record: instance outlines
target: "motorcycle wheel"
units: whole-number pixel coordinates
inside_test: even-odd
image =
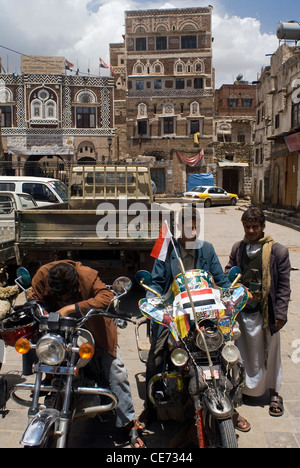
[[[231,418],[230,418],[223,420],[219,420],[217,421],[221,439],[223,449],[224,448],[238,448],[237,437],[235,431],[233,422]]]
[[[233,422],[231,418],[228,418],[223,420],[214,418],[211,413],[207,412],[203,422],[205,421],[204,428],[204,446],[211,448],[238,448],[237,437],[235,431]],[[197,426],[199,423],[197,421]],[[201,445],[198,446],[201,448]]]
[[[52,448],[56,448],[56,439],[54,438],[53,431],[49,432],[49,433],[41,445],[37,446],[32,446],[24,445],[24,449],[33,449]]]
[[[69,423],[68,428],[64,437],[64,441],[62,445],[58,436],[54,432],[54,423],[49,429],[46,436],[41,445],[35,446],[23,446],[27,449],[29,448],[33,449],[50,448],[68,448],[69,439],[70,431],[70,425]],[[50,394],[45,397],[45,401],[52,401],[52,405],[48,403],[48,407],[61,411],[62,407],[62,402],[61,398],[57,398],[57,394]]]

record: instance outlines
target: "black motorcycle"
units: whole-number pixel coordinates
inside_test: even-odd
[[[116,280],[110,289],[114,292],[113,309],[109,306],[107,310],[91,309],[87,315],[78,319],[73,317],[62,317],[55,312],[45,315],[42,308],[34,301],[28,301],[22,306],[12,309],[9,315],[0,325],[4,341],[10,346],[14,345],[17,352],[26,355],[31,349],[35,350],[37,361],[33,368],[35,376],[35,383],[20,383],[15,385],[10,395],[14,401],[21,405],[29,407],[28,414],[29,422],[20,443],[25,447],[54,448],[66,448],[72,422],[81,418],[91,418],[114,410],[118,403],[117,397],[106,387],[101,386],[101,371],[98,367],[97,359],[93,359],[95,346],[93,334],[84,327],[91,317],[100,316],[114,319],[116,324],[122,326],[131,319],[118,316],[119,300],[131,289],[132,281],[124,276]],[[22,268],[18,270],[18,284],[24,292],[30,283],[30,276],[26,270]],[[51,384],[42,383],[42,374],[52,375]],[[26,400],[18,395],[24,391],[31,393],[31,398]]]
[[[143,271],[137,273],[137,280],[150,294],[139,302],[140,311],[147,318],[165,327],[160,339],[162,369],[152,377],[148,385],[148,397],[156,411],[159,420],[174,420],[188,423],[190,420],[195,428],[194,442],[199,448],[212,447],[237,448],[238,444],[233,422],[234,410],[241,402],[241,389],[244,383],[245,374],[238,350],[233,342],[241,335],[236,319],[239,312],[248,302],[248,294],[247,289],[240,285],[227,289],[215,288],[211,274],[202,270],[193,270],[185,273],[185,279],[181,273],[176,277],[168,293],[162,296],[151,288],[152,278],[149,272]],[[139,322],[137,327],[138,349],[139,347]],[[140,358],[145,362],[141,349],[139,349]],[[232,273],[235,277],[237,273],[236,268]]]

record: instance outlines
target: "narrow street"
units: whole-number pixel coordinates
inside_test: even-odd
[[[270,418],[268,411],[268,402],[267,398],[253,399],[246,402],[240,410],[241,414],[251,422],[252,430],[248,434],[239,433],[239,448],[300,448],[300,319],[298,308],[300,301],[300,239],[299,232],[273,223],[268,222],[266,232],[279,242],[285,245],[289,248],[292,267],[291,277],[292,295],[289,312],[289,321],[282,331],[283,386],[281,393],[284,399],[285,413],[281,418]],[[243,231],[241,221],[242,212],[241,207],[216,207],[205,210],[204,226],[205,240],[213,244],[223,266],[227,263],[228,258],[232,245],[243,237]],[[70,447],[95,448],[129,447],[128,443],[120,433],[114,429],[111,423],[100,422],[97,418],[83,422],[77,422],[71,434]],[[145,365],[139,361],[135,340],[135,330],[133,325],[129,324],[127,328],[119,331],[119,340],[122,354],[128,371],[137,416],[142,411],[145,394],[144,382],[145,378]],[[13,401],[9,400],[6,407],[7,413],[0,420],[0,448],[20,448],[19,441],[27,423],[27,409],[16,405]],[[170,438],[175,434],[179,427],[172,423],[164,425],[155,421],[145,435],[147,447],[161,449],[169,447]],[[2,369],[1,374],[6,374],[9,385],[22,380],[21,371],[21,359],[13,348],[7,348],[5,362]]]

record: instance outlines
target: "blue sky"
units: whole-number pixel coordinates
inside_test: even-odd
[[[243,0],[222,0],[220,2],[223,6],[225,12],[230,16],[235,15],[242,17],[254,17],[261,21],[261,31],[264,33],[276,33],[277,24],[281,21],[287,22],[293,20],[300,21],[300,4],[298,0],[249,0],[251,1]]]
[[[263,66],[268,65],[270,60],[267,56],[275,51],[279,44],[276,34],[277,25],[281,21],[300,20],[300,11],[299,0],[251,0],[209,0],[203,3],[198,0],[190,0],[186,2],[178,0],[11,0],[0,0],[0,47],[4,67],[10,72],[20,72],[20,53],[31,55],[64,56],[85,74],[89,68],[93,74],[99,74],[99,56],[107,63],[109,62],[109,43],[122,41],[124,30],[124,11],[137,9],[202,7],[209,4],[213,5],[213,59],[216,72],[216,88],[225,83],[231,83],[239,73],[243,73],[245,80],[254,81]],[[17,52],[12,52],[7,49],[12,49]]]

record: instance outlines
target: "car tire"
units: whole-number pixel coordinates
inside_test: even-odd
[[[236,198],[232,198],[230,202],[231,207],[232,206],[236,206],[237,204],[237,199]]]
[[[211,207],[212,203],[211,199],[207,198],[209,199],[206,199],[204,203],[204,207],[207,208]]]

